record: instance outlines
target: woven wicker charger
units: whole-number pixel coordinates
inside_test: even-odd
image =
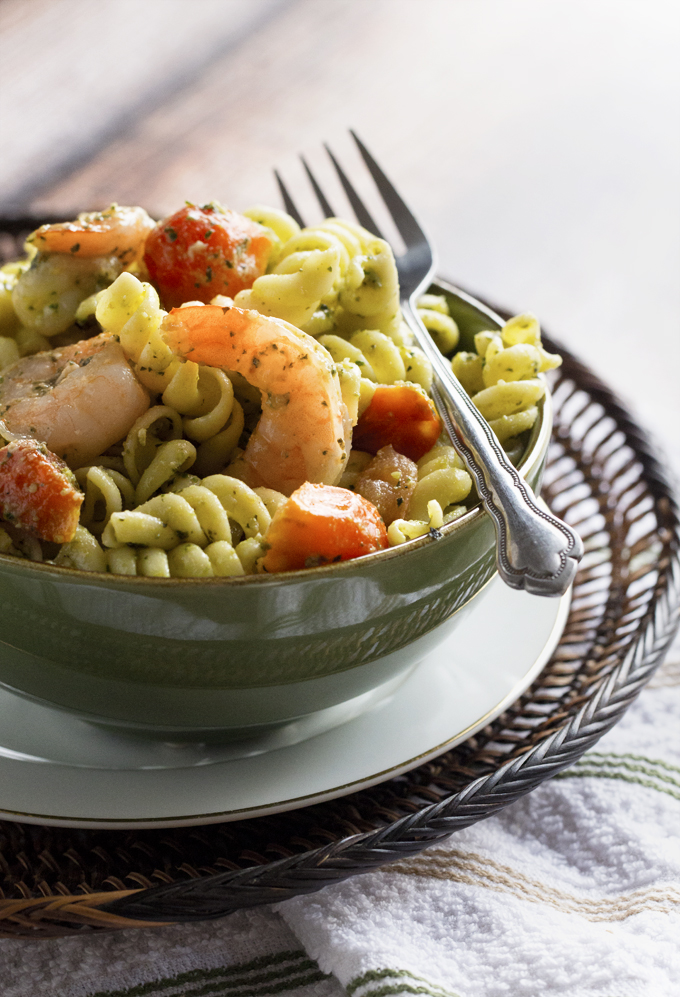
[[[279,815],[201,827],[158,830],[72,830],[0,821],[0,936],[48,937],[95,929],[101,930],[221,917],[239,908],[275,902],[320,888],[419,851],[462,828],[495,813],[575,761],[619,719],[659,664],[678,624],[680,599],[679,524],[676,502],[650,441],[607,387],[563,347],[546,337],[547,349],[560,352],[565,360],[554,379],[555,425],[542,494],[551,508],[580,531],[587,552],[576,580],[568,623],[551,661],[526,693],[492,724],[451,751],[409,773],[343,798]]]

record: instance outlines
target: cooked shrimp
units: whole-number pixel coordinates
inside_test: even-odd
[[[115,203],[103,212],[82,212],[75,221],[41,226],[27,240],[41,253],[60,253],[82,257],[115,256],[127,266],[142,256],[146,239],[151,230],[155,228],[155,223],[143,208],[119,206]]]
[[[16,316],[24,327],[42,336],[50,337],[65,332],[72,326],[80,305],[86,298],[109,285],[120,274],[123,264],[114,254],[104,257],[74,257],[61,253],[41,253],[36,255],[30,266],[18,279],[12,291],[12,303]]]
[[[72,469],[86,465],[125,435],[136,420],[149,407],[149,396],[134,374],[119,343],[106,334],[59,349],[38,353],[20,360],[0,375],[0,415],[10,432],[20,436],[28,436],[45,443],[51,451],[64,459]]]
[[[349,450],[351,425],[342,396],[336,367],[327,351],[311,337],[282,320],[264,316],[254,311],[213,306],[175,308],[165,320],[162,332],[164,339],[175,353],[196,362],[240,373],[261,392],[263,412],[242,456],[248,485],[269,487],[289,495],[305,482],[335,484],[343,472]]]
[[[148,234],[155,227],[153,221],[141,207],[122,207],[114,204],[102,213],[81,213],[76,221],[42,226],[26,240],[38,250],[29,267],[19,277],[12,291],[12,308],[23,326],[49,337],[66,331],[72,325],[82,302],[107,286],[124,270],[141,259]]]

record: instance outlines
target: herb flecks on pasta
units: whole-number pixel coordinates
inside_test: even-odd
[[[446,437],[431,398],[432,369],[401,317],[396,263],[388,243],[355,224],[334,217],[304,229],[283,211],[259,205],[240,215],[214,202],[199,207],[190,203],[156,225],[142,209],[113,206],[60,225],[40,227],[27,241],[27,258],[0,269],[0,453],[27,455],[19,474],[17,461],[0,463],[0,555],[42,560],[80,570],[161,578],[209,578],[308,568],[357,557],[438,531],[465,513],[475,497],[470,476]],[[460,350],[461,335],[445,295],[425,294],[418,303],[421,318],[460,381],[513,460],[520,458],[546,389],[541,375],[561,362],[543,348],[537,319],[527,314],[474,336],[474,349]],[[26,476],[30,455],[37,469]]]
[[[526,313],[510,319],[500,331],[481,331],[474,336],[475,351],[458,351],[451,358],[452,370],[481,413],[489,422],[501,443],[505,443],[532,428],[538,417],[538,403],[545,394],[545,386],[539,375],[560,365],[561,357],[548,353],[542,346],[539,322],[534,315]],[[449,354],[459,341],[459,331],[451,318],[451,326],[441,325],[450,315],[445,296],[427,294],[421,297],[418,307],[422,319],[444,353]]]
[[[467,512],[467,508],[464,504],[472,489],[472,480],[459,455],[452,446],[443,443],[436,445],[419,460],[417,466],[417,481],[411,495],[406,511],[409,518],[402,517],[392,522],[388,530],[388,537],[392,545],[400,544],[428,533],[430,529],[438,529]]]

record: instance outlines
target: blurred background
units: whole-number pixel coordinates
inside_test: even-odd
[[[321,147],[324,140],[358,174],[346,129],[356,129],[420,218],[438,247],[441,275],[516,312],[528,310],[614,386],[656,436],[680,475],[680,37],[680,6],[673,0],[339,0],[0,0],[0,215],[69,215],[112,202],[141,204],[158,217],[192,201],[218,199],[237,210],[257,202],[281,205],[271,170],[276,165],[293,189],[304,189],[298,155],[303,152],[332,188]],[[347,209],[338,195],[336,212]]]

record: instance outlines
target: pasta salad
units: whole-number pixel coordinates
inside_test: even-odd
[[[430,395],[433,371],[401,317],[397,271],[390,245],[356,224],[335,217],[303,229],[284,211],[258,206],[239,214],[216,203],[189,205],[157,223],[141,208],[115,205],[64,224],[42,226],[27,239],[26,258],[0,270],[0,553],[84,570],[156,577],[210,577],[291,571],[351,559],[417,538],[463,515],[473,499],[471,478],[447,437]],[[477,333],[474,352],[457,351],[459,333],[444,296],[426,294],[419,303],[421,317],[467,392],[512,458],[520,455],[546,388],[539,374],[561,363],[544,350],[536,318],[518,315],[500,330]]]

